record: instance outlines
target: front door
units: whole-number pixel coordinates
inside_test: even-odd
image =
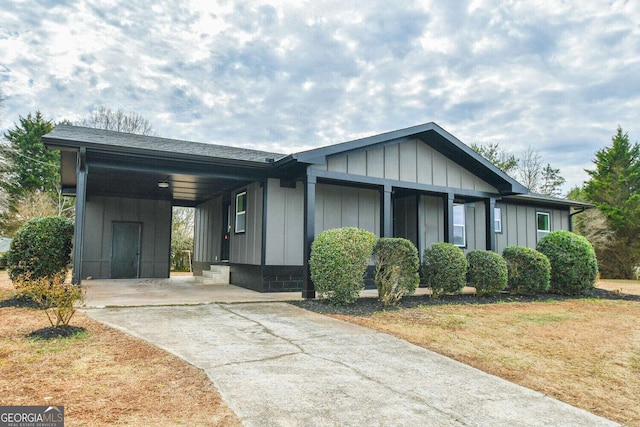
[[[111,268],[110,278],[114,279],[139,278],[140,255],[141,235],[142,223],[130,222],[112,222],[112,237]]]

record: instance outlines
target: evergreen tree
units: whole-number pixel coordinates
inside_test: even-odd
[[[42,136],[50,132],[54,127],[52,122],[43,118],[42,114],[38,111],[34,116],[30,114],[26,117],[20,117],[14,129],[8,131],[4,136],[7,143],[0,145],[0,152],[3,162],[0,172],[1,178],[0,186],[6,193],[10,206],[22,197],[32,192],[45,192],[53,195],[57,194],[59,179],[59,167],[60,155],[58,151],[47,150],[41,140]]]
[[[584,193],[589,201],[595,205],[605,218],[612,233],[612,242],[611,247],[615,249],[616,253],[611,253],[606,259],[615,259],[620,265],[616,274],[626,279],[633,278],[635,269],[638,265],[640,260],[640,212],[640,145],[630,143],[628,134],[623,132],[622,128],[618,127],[616,135],[612,139],[612,145],[596,152],[594,161],[595,169],[586,171],[591,179],[584,185]]]

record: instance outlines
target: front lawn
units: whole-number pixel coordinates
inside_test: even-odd
[[[489,299],[470,296],[455,296],[434,300],[424,297],[411,297],[403,300],[404,308],[384,310],[375,300],[361,299],[353,306],[346,308],[336,308],[319,301],[299,303],[305,307],[341,319],[388,333],[487,372],[549,395],[594,413],[630,426],[640,426],[640,406],[637,401],[640,394],[640,297],[626,296],[620,293],[597,290],[592,298],[571,299],[549,295],[536,299],[504,295],[499,298]],[[640,291],[637,283],[619,283],[614,286],[631,286]]]
[[[81,331],[71,337],[43,339],[31,336],[33,332],[49,326],[48,320],[42,311],[24,306],[12,298],[13,287],[6,277],[6,272],[0,272],[0,405],[64,405],[66,426],[125,425],[164,425],[239,426],[240,422],[222,400],[204,372],[178,358],[143,341],[94,321],[78,312],[72,319],[70,324]]]

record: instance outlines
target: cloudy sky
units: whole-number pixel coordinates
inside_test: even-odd
[[[365,1],[335,0],[262,1],[64,0],[32,1],[4,0],[0,32],[0,90],[5,98],[0,111],[0,131],[10,129],[19,117],[38,110],[53,121],[82,119],[98,106],[138,113],[148,119],[158,136],[242,146],[288,153],[434,121],[467,144],[497,144],[516,155],[531,147],[567,179],[567,188],[582,183],[596,151],[608,145],[619,124],[635,143],[640,139],[640,2],[584,0]]]

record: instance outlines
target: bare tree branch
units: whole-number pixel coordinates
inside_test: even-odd
[[[77,123],[78,125],[88,127],[144,135],[154,135],[155,133],[147,119],[136,112],[126,113],[121,110],[114,111],[108,108],[102,106],[91,112],[89,116]]]

